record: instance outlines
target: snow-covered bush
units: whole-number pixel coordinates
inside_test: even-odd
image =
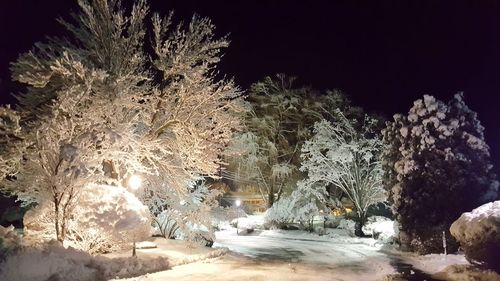
[[[104,257],[94,257],[85,252],[71,248],[64,248],[55,240],[47,244],[41,245],[38,247],[28,247],[23,249],[8,257],[6,261],[0,264],[0,280],[7,281],[16,281],[20,280],[27,281],[62,280],[87,281],[101,281],[117,278],[133,277],[149,273],[168,269],[170,266],[169,261],[163,257],[159,257],[151,259],[138,257],[116,258],[112,259]]]
[[[313,220],[314,216],[318,215],[320,208],[324,210],[324,195],[318,193],[324,192],[324,188],[318,187],[318,184],[308,185],[303,184],[303,181],[299,181],[295,190],[288,196],[275,203],[270,209],[268,209],[265,215],[265,221],[280,228],[286,227],[289,223],[297,222],[311,231],[313,230]]]
[[[383,154],[384,184],[388,192],[396,220],[400,226],[399,239],[403,248],[423,253],[443,253],[442,231],[446,232],[448,251],[457,250],[457,244],[448,231],[451,223],[464,212],[472,209],[498,196],[498,182],[494,180],[488,145],[484,141],[484,129],[477,118],[477,114],[465,105],[462,94],[458,94],[447,104],[426,95],[421,99],[417,100],[406,116],[397,114],[384,131],[385,150]]]
[[[19,248],[21,244],[21,238],[20,236],[12,225],[8,227],[4,227],[0,225],[0,262],[2,262],[7,255],[11,254]]]
[[[64,242],[64,246],[69,246],[86,251],[92,254],[96,253],[113,251],[127,246],[134,240],[139,241],[149,237],[151,232],[151,226],[148,209],[132,194],[122,187],[91,184],[84,188],[80,194],[79,203],[68,223],[68,230],[67,237]],[[42,204],[27,212],[24,219],[26,241],[33,244],[37,244],[49,241],[55,237],[53,231],[54,216],[53,207],[49,204]]]
[[[159,213],[153,220],[154,224],[155,234],[160,235],[165,238],[172,239],[176,238],[176,235],[179,229],[176,218],[175,220],[173,216],[177,216],[176,210],[168,209]]]
[[[265,219],[266,223],[270,224],[274,224],[280,228],[284,227],[285,225],[294,221],[294,210],[295,202],[291,196],[283,198],[277,202],[269,209],[267,211],[265,215]]]
[[[363,233],[383,242],[384,243],[388,243],[393,241],[395,235],[394,226],[394,221],[391,220],[385,217],[377,216],[372,216],[368,218],[368,219],[365,225],[362,229]]]
[[[348,219],[341,219],[337,228],[346,230],[351,235],[355,235],[355,228],[356,222],[352,220]]]
[[[480,264],[500,272],[500,201],[495,201],[483,205],[469,212],[463,214],[450,226],[450,232],[460,244],[463,249],[468,260],[474,263]]]
[[[214,227],[212,224],[211,210],[218,207],[217,197],[221,194],[218,190],[212,189],[206,184],[202,178],[197,178],[197,180],[186,183],[189,196],[177,193],[165,194],[163,190],[165,186],[161,184],[157,185],[148,185],[140,196],[142,201],[147,204],[152,214],[156,214],[153,220],[155,227],[160,234],[166,238],[176,238],[198,243],[203,244],[210,244],[215,239],[214,232]]]

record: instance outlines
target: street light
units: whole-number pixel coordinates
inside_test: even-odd
[[[141,187],[142,181],[141,177],[137,175],[131,175],[128,180],[127,184],[129,188],[133,191],[135,191]],[[132,256],[136,256],[136,250],[135,231],[133,234],[133,247]]]
[[[133,175],[129,177],[128,181],[128,185],[132,190],[136,190],[140,187],[142,183],[142,178],[137,175]]]
[[[238,198],[235,202],[235,204],[237,208],[237,218],[236,225],[237,231],[237,235],[239,235],[239,231],[238,227],[239,221],[239,209],[241,208],[239,208],[241,204],[241,202]]]

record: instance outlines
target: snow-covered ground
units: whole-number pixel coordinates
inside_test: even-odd
[[[387,256],[379,251],[382,245],[372,238],[361,238],[349,237],[344,230],[332,230],[322,237],[315,233],[300,231],[267,230],[255,232],[248,235],[237,235],[235,230],[224,230],[216,233],[217,240],[213,247],[225,247],[232,251],[260,261],[279,261],[292,264],[296,263],[323,266],[327,266],[331,269],[335,269],[344,274],[366,274],[366,280],[374,280],[381,276],[394,271]]]
[[[346,281],[357,280],[395,280],[385,277],[389,275],[397,278],[402,276],[407,280],[434,280],[429,277],[449,279],[445,276],[487,276],[489,281],[497,281],[495,273],[475,272],[462,255],[433,255],[421,256],[410,254],[403,254],[384,243],[387,239],[362,238],[352,237],[352,229],[321,229],[322,235],[299,230],[263,230],[261,226],[263,222],[259,216],[249,216],[239,222],[240,230],[238,235],[236,228],[227,223],[219,226],[220,231],[216,232],[216,240],[213,248],[191,245],[184,241],[156,238],[138,244],[137,255],[139,259],[130,259],[130,249],[96,258],[95,267],[104,272],[104,267],[100,263],[108,264],[105,276],[118,276],[122,278],[137,276],[126,280],[228,281],[233,280],[342,280]],[[376,219],[365,231],[377,233],[382,229],[390,230],[388,220]],[[155,261],[164,259],[167,270],[156,272],[161,266],[146,267],[141,261]],[[253,232],[248,233],[246,228],[254,228]],[[461,279],[455,280],[483,280],[483,279]],[[74,280],[87,280],[86,277]],[[128,272],[122,272],[126,267]],[[135,262],[128,265],[128,261]],[[120,265],[124,266],[120,272]]]

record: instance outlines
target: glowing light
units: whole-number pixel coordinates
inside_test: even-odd
[[[235,202],[235,204],[238,208],[241,204],[241,202],[238,198]]]
[[[136,175],[132,175],[128,180],[128,185],[132,190],[136,190],[140,187],[142,183],[142,179],[138,176]]]

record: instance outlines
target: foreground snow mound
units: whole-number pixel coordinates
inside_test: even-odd
[[[453,223],[450,228],[451,234],[458,240],[465,252],[467,258],[472,262],[486,266],[500,272],[500,201],[495,201],[483,205],[469,212],[462,214],[460,218]]]
[[[394,221],[391,220],[385,217],[379,216],[373,216],[369,217],[365,225],[362,229],[364,235],[368,235],[384,243],[388,243],[392,242],[395,236],[394,225]]]
[[[21,238],[15,230],[14,226],[4,227],[0,225],[0,263],[7,255],[16,250],[16,249],[21,243]]]
[[[83,251],[77,250],[73,248],[65,248],[55,241],[38,248],[34,247],[25,248],[8,257],[6,261],[0,264],[0,280],[7,281],[14,281],[18,280],[29,281],[58,280],[91,281],[102,280],[106,280],[117,277],[131,277],[168,269],[170,266],[168,260],[162,257],[144,259],[135,257],[119,258],[94,257]]]
[[[500,280],[500,275],[490,270],[483,270],[471,265],[451,265],[443,271],[436,274],[435,277],[443,280],[460,281],[496,281]]]

